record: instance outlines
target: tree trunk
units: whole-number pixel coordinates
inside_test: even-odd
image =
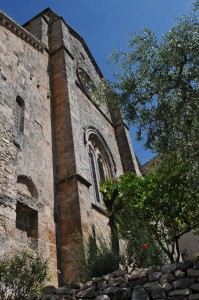
[[[113,211],[112,213],[109,217],[109,224],[111,231],[111,245],[113,253],[114,253],[119,256],[119,243],[118,230],[115,218]]]

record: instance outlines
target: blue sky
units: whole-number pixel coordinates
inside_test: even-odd
[[[107,58],[111,50],[116,47],[125,48],[129,32],[137,32],[144,28],[152,29],[161,39],[161,35],[169,30],[175,23],[175,17],[179,17],[190,14],[192,10],[192,0],[0,0],[0,9],[6,13],[21,25],[37,14],[41,11],[48,7],[54,10],[58,15],[62,16],[69,25],[70,25],[83,37],[105,77],[109,77],[111,67],[107,65]],[[135,130],[131,128],[130,133],[134,148],[142,164],[146,162],[154,156],[150,151],[146,151],[141,143],[135,141]]]

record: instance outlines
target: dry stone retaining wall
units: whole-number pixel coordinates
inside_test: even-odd
[[[61,300],[65,299],[70,300],[92,299],[99,300],[123,300],[127,299],[136,300],[155,300],[159,299],[182,300],[195,300],[199,299],[199,261],[195,263],[189,261],[164,265],[163,267],[157,266],[152,266],[147,269],[142,269],[134,270],[129,274],[122,270],[118,270],[101,277],[96,277],[89,281],[83,284],[71,284],[69,289],[65,287],[61,288],[56,288],[53,286],[46,286],[43,290],[43,295],[40,300]]]

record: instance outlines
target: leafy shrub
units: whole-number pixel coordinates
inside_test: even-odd
[[[111,250],[109,246],[103,238],[99,237],[97,239],[97,244],[95,238],[89,236],[88,240],[83,242],[83,240],[79,239],[78,247],[75,251],[75,255],[77,263],[78,268],[80,271],[80,276],[82,281],[85,281],[93,277],[97,277],[114,271],[118,269],[119,264],[121,257],[116,253]]]
[[[129,233],[129,237],[126,241],[125,239],[126,245],[126,253],[127,261],[135,267],[148,267],[152,265],[160,265],[164,264],[167,260],[166,261],[166,256],[157,244],[153,239],[152,237],[149,237],[148,233],[143,230],[144,229],[139,229],[137,232]]]
[[[24,251],[14,253],[10,255],[5,256],[0,259],[0,300],[20,300],[33,294],[39,294],[43,286],[44,282],[50,279],[48,265],[48,261],[43,258],[39,253],[33,253],[28,251],[22,250]]]
[[[117,181],[117,188],[116,187],[116,183],[113,179],[101,181],[101,192],[105,195],[107,212],[107,216],[111,215],[109,210],[113,210],[115,215],[115,219],[117,223],[118,231],[123,244],[125,260],[124,265],[131,265],[135,267],[147,267],[154,264],[163,264],[166,260],[166,256],[155,238],[151,228],[152,224],[147,219],[149,213],[143,204],[146,197],[145,179],[137,176],[133,173],[129,173],[121,176]],[[116,197],[114,197],[114,194],[117,189]],[[149,189],[148,193],[152,193]],[[152,223],[156,223],[153,219]]]

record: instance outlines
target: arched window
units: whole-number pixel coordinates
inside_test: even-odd
[[[14,121],[15,127],[18,133],[23,133],[24,129],[24,111],[25,107],[23,99],[21,97],[17,96],[15,104],[14,119]]]
[[[104,180],[108,177],[111,177],[108,164],[108,159],[106,156],[105,151],[103,151],[102,146],[97,140],[92,140],[90,141],[89,142],[89,154],[90,168],[92,177],[94,194],[95,194],[95,198],[97,203],[102,203],[102,196],[100,192],[100,180]]]
[[[87,146],[88,157],[90,164],[90,174],[91,174],[93,190],[95,198],[95,200],[99,205],[99,203],[103,204],[103,196],[100,192],[100,181],[107,178],[111,178],[116,176],[117,170],[115,162],[109,147],[106,141],[101,134],[98,129],[92,126],[90,126],[85,129],[84,138],[85,145]]]
[[[99,204],[100,203],[100,199],[98,185],[97,175],[95,163],[95,159],[94,154],[90,146],[89,148],[89,155],[90,165],[92,177],[94,188],[96,200]]]
[[[106,179],[105,176],[104,164],[102,159],[99,155],[97,160],[98,166],[98,168],[100,180],[105,180]]]

